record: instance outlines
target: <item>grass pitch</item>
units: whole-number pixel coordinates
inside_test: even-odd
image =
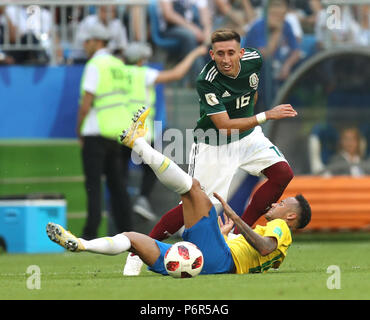
[[[313,236],[308,238],[297,236],[298,240],[293,243],[284,262],[279,271],[270,271],[264,274],[232,275],[204,275],[191,279],[175,279],[150,272],[144,266],[140,277],[122,277],[122,270],[127,254],[115,256],[107,256],[88,253],[72,253],[35,255],[1,254],[0,259],[0,299],[113,299],[136,300],[209,300],[292,299],[370,299],[370,276],[369,251],[370,239],[369,234],[354,237],[341,237],[335,241]],[[25,273],[30,265],[36,265],[41,269],[40,289],[27,289],[30,274]],[[327,273],[328,266],[339,266],[340,289],[328,289],[327,282],[332,273]]]

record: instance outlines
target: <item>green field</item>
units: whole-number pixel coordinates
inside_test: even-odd
[[[28,255],[4,254],[0,255],[0,299],[103,299],[146,300],[208,300],[291,299],[370,299],[370,273],[369,254],[370,240],[369,234],[343,236],[329,235],[325,238],[319,235],[305,236],[296,235],[297,239],[290,248],[286,259],[279,271],[272,270],[264,274],[232,275],[202,275],[192,279],[175,279],[150,272],[144,268],[140,277],[122,277],[122,271],[126,255],[106,256],[87,253],[71,253],[40,255]],[[27,280],[30,275],[25,273],[30,265],[36,265],[41,269],[40,289],[27,289]],[[328,289],[327,284],[328,278],[333,275],[326,272],[330,265],[337,265],[340,270],[340,289]]]

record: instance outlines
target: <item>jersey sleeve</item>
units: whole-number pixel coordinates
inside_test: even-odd
[[[222,103],[221,99],[221,95],[219,94],[219,90],[208,81],[206,80],[199,80],[196,87],[199,97],[200,103],[203,107],[204,112],[209,116],[210,115],[219,113],[226,112],[226,106]]]
[[[276,219],[267,223],[266,228],[264,234],[265,237],[272,237],[276,239],[278,244],[277,249],[283,252],[287,251],[281,249],[282,246],[286,247],[290,245],[291,241],[291,234],[289,228],[284,220],[280,219]]]
[[[258,49],[249,47],[247,48],[246,48],[245,52],[242,58],[241,57],[242,64],[243,62],[247,65],[247,69],[254,72],[260,72],[263,62],[263,57],[261,53]]]

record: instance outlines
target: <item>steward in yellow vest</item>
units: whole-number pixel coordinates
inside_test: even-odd
[[[115,228],[119,232],[132,230],[130,198],[126,189],[126,168],[121,150],[121,146],[118,142],[118,137],[123,128],[127,127],[131,120],[131,116],[126,104],[126,94],[124,84],[124,70],[125,66],[122,61],[110,54],[106,47],[109,39],[109,31],[101,24],[96,24],[88,30],[84,44],[84,48],[89,59],[86,65],[82,76],[80,106],[78,115],[77,132],[82,150],[82,162],[85,179],[85,186],[87,198],[87,219],[83,231],[82,238],[86,240],[97,238],[97,231],[101,220],[102,202],[102,177],[105,175],[110,197],[111,212]]]

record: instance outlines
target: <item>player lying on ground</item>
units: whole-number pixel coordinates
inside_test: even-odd
[[[192,178],[183,171],[172,161],[151,147],[144,138],[145,132],[145,119],[149,110],[139,112],[128,132],[124,133],[122,137],[123,143],[134,150],[152,169],[163,184],[180,195],[183,202],[183,210],[185,230],[183,234],[183,240],[194,243],[202,251],[204,258],[204,265],[201,274],[230,273],[253,273],[266,271],[271,267],[278,268],[282,262],[292,241],[290,230],[304,227],[309,223],[311,215],[310,206],[302,195],[285,199],[278,204],[273,204],[271,208],[264,216],[269,221],[265,227],[258,226],[253,230],[238,216],[218,194],[213,194],[221,203],[225,211],[226,218],[224,224],[218,217],[214,207],[208,196],[202,190],[198,181]],[[172,245],[155,240],[144,234],[133,232],[126,232],[110,237],[100,238],[88,241],[78,238],[54,223],[48,223],[47,228],[47,233],[50,239],[71,251],[85,251],[110,255],[115,255],[127,251],[134,252],[149,266],[149,270],[163,274],[167,274],[163,260],[166,252]],[[241,234],[235,238],[228,240],[227,234],[235,224],[239,229]]]

